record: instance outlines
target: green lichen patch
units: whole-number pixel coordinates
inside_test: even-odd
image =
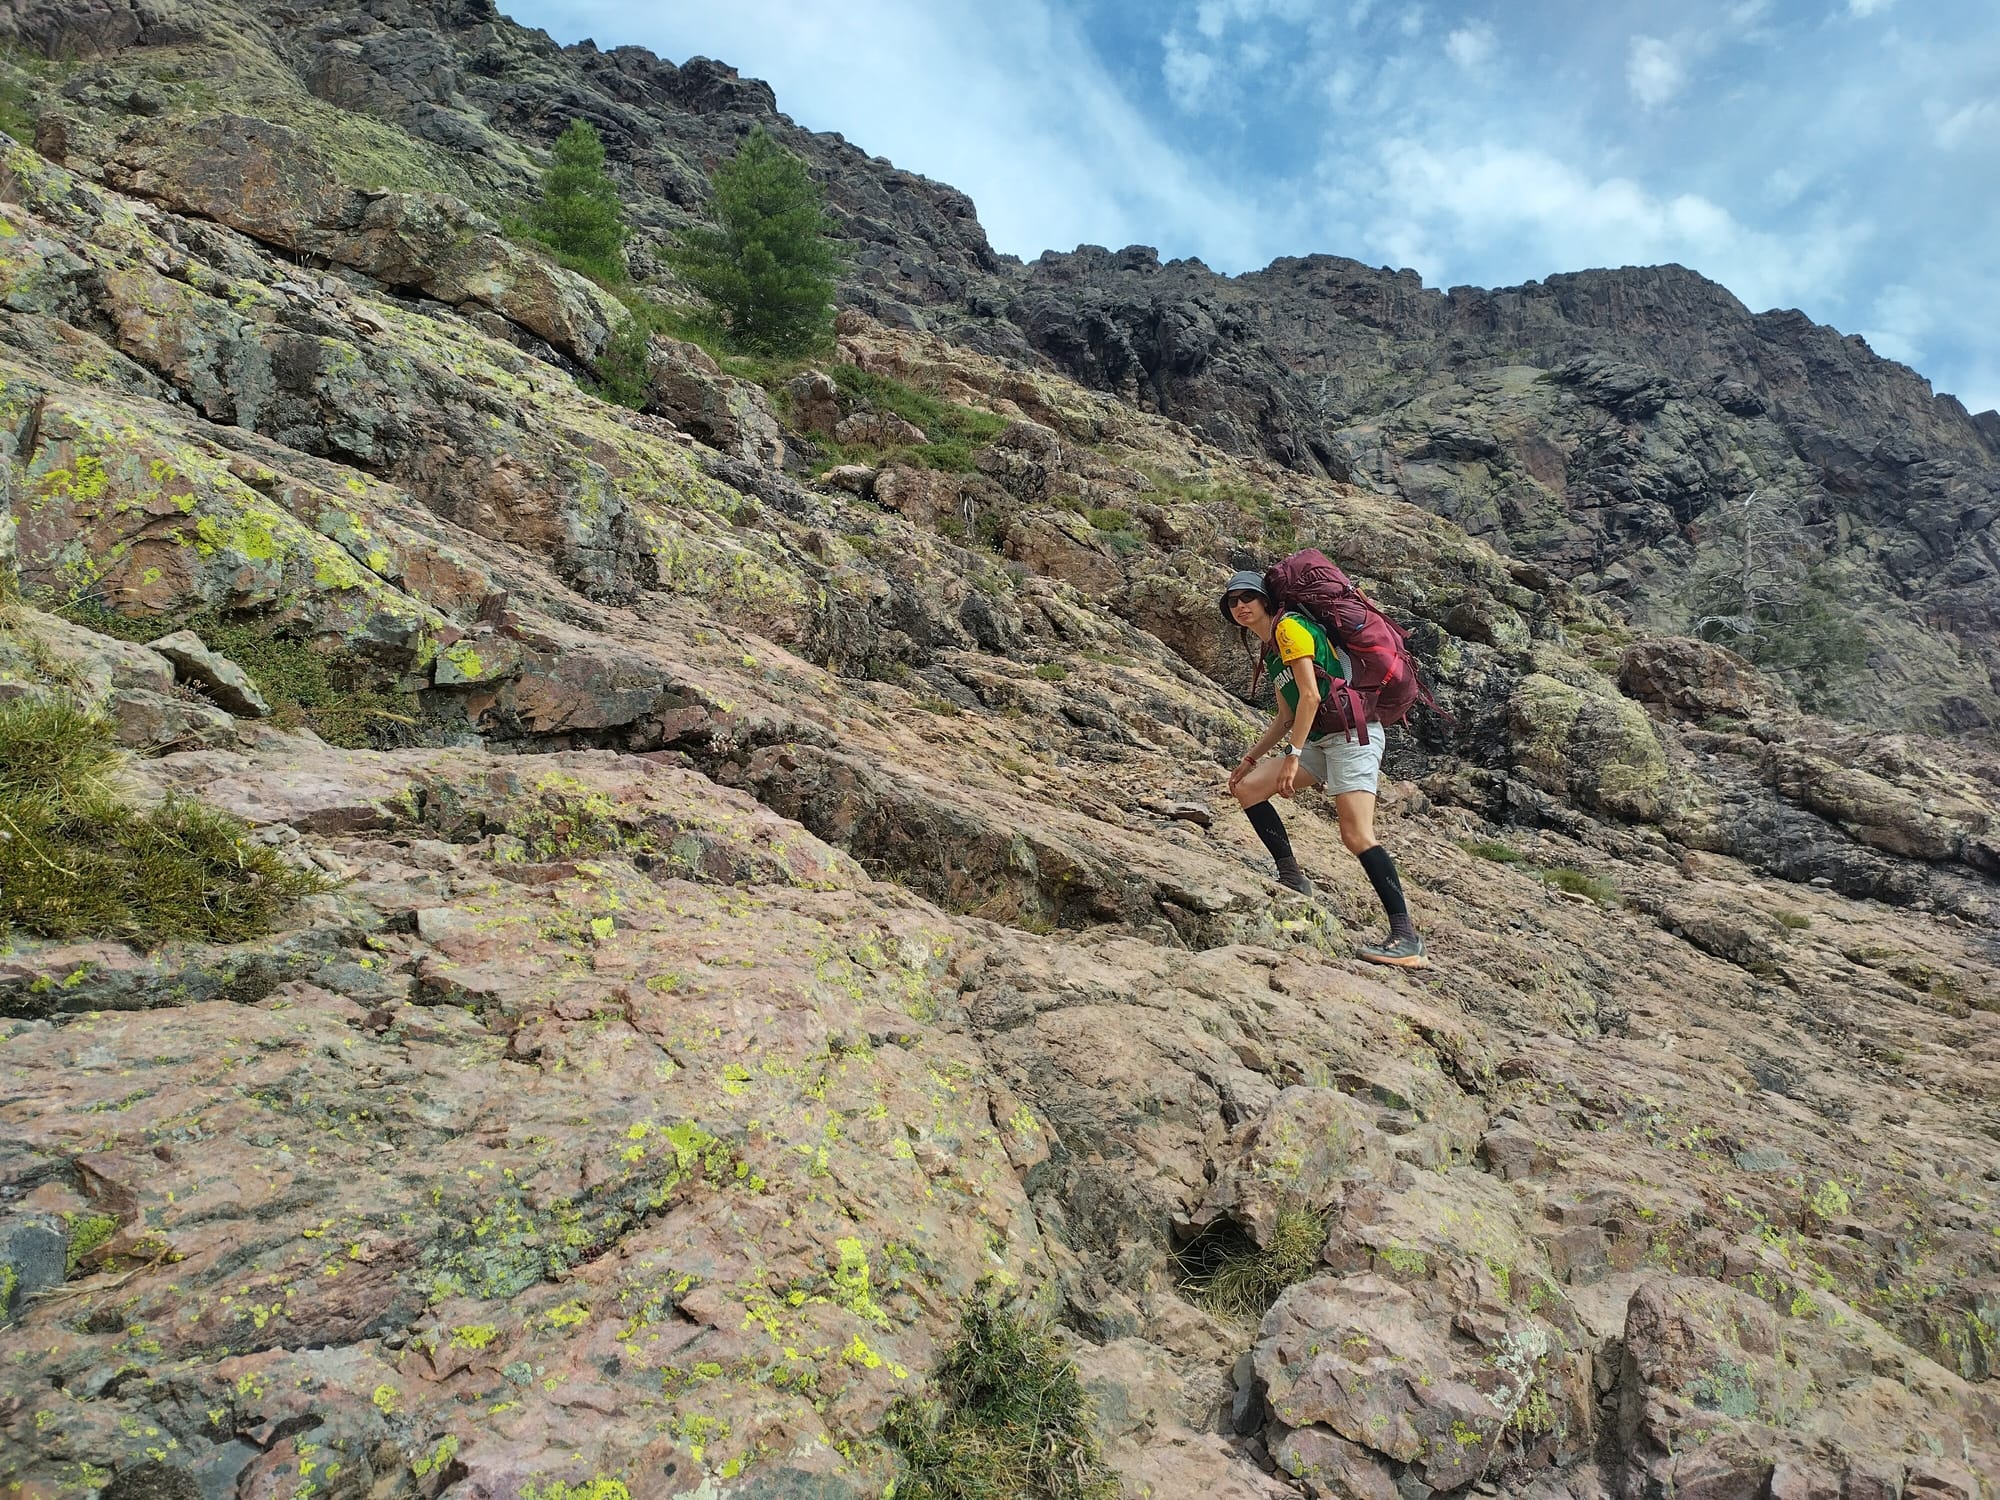
[[[1090,1402],[1060,1343],[1046,1327],[982,1301],[970,1307],[935,1376],[936,1395],[929,1399],[903,1397],[891,1408],[882,1433],[903,1460],[895,1491],[900,1500],[1116,1500],[1120,1485],[1104,1464],[1092,1426]]]
[[[87,1257],[110,1240],[119,1229],[119,1221],[114,1215],[84,1212],[65,1215],[67,1238],[66,1262],[68,1274],[73,1276]]]
[[[488,1202],[469,1204],[451,1215],[436,1239],[420,1258],[417,1274],[420,1287],[434,1302],[457,1296],[491,1299],[510,1298],[601,1254],[642,1221],[668,1207],[684,1187],[699,1177],[715,1184],[733,1181],[733,1157],[715,1137],[691,1120],[665,1126],[636,1122],[616,1144],[617,1174],[575,1198],[559,1197],[544,1201],[510,1177]]]
[[[108,722],[61,696],[27,695],[0,706],[0,933],[15,928],[49,938],[112,937],[149,945],[174,938],[233,943],[267,932],[298,899],[329,888],[324,876],[292,865],[275,850],[252,839],[246,825],[190,798],[172,798],[145,812],[124,801],[115,784],[120,759]]]

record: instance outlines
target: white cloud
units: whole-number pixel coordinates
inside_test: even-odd
[[[1466,269],[1454,260],[1464,246],[1480,246],[1488,255],[1503,247],[1534,276],[1552,269],[1679,262],[1727,285],[1753,309],[1809,299],[1837,286],[1864,231],[1859,227],[1818,226],[1810,233],[1779,235],[1746,226],[1721,205],[1697,194],[1659,194],[1624,176],[1595,177],[1543,150],[1482,144],[1444,148],[1410,139],[1395,139],[1382,145],[1378,176],[1359,203],[1351,188],[1340,190],[1349,210],[1360,208],[1371,220],[1366,231],[1393,263],[1413,264],[1432,281],[1450,280]]]
[[[1780,167],[1771,171],[1766,178],[1763,187],[1763,199],[1772,207],[1782,209],[1796,202],[1804,194],[1811,180],[1803,173],[1790,167]]]
[[[1991,142],[2000,132],[2000,98],[1988,98],[1970,103],[1936,121],[1932,139],[1941,150],[1954,150],[1968,142]]]
[[[1196,9],[1196,30],[1211,41],[1220,39],[1232,25],[1253,25],[1266,21],[1297,22],[1309,19],[1315,10],[1313,0],[1201,0]]]
[[[1344,61],[1335,65],[1321,83],[1321,92],[1327,103],[1336,110],[1343,108],[1352,98],[1360,82],[1358,73],[1352,64]]]
[[[1874,350],[1885,357],[1914,366],[1924,353],[1926,336],[1936,324],[1929,299],[1921,290],[1906,284],[1893,284],[1883,288],[1876,298],[1872,313],[1871,326],[1858,330]]]
[[[1491,27],[1481,24],[1474,24],[1452,31],[1445,42],[1445,51],[1453,62],[1468,72],[1477,72],[1491,57],[1495,48],[1495,38]]]
[[[1162,77],[1170,97],[1182,110],[1195,111],[1205,103],[1217,66],[1215,56],[1188,45],[1176,34],[1170,33],[1163,41]]]
[[[1848,13],[1855,18],[1865,19],[1888,9],[1894,4],[1894,0],[1847,0]]]
[[[989,6],[977,0],[868,0],[854,7],[829,7],[817,0],[742,0],[727,6],[635,6],[624,0],[511,0],[506,9],[526,24],[550,27],[565,39],[594,35],[602,45],[641,43],[672,59],[716,56],[773,85],[781,108],[808,128],[839,131],[864,149],[971,194],[995,248],[1025,257],[1082,243],[1166,245],[1233,269],[1267,258],[1272,224],[1241,192],[1181,152],[1128,100],[1119,79],[1098,59],[1071,8],[1048,0]],[[861,37],[893,38],[893,64],[863,50]],[[1247,0],[1262,14],[1266,0]]]
[[[1665,103],[1681,90],[1686,81],[1685,69],[1673,47],[1662,39],[1642,35],[1632,38],[1627,63],[1627,81],[1634,96],[1646,109],[1656,108]]]

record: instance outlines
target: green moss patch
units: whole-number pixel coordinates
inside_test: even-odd
[[[1267,1246],[1259,1246],[1238,1226],[1225,1219],[1190,1243],[1178,1258],[1186,1276],[1181,1289],[1200,1305],[1219,1316],[1240,1321],[1259,1319],[1288,1287],[1316,1273],[1329,1230],[1325,1214],[1295,1207],[1281,1210]]]
[[[922,429],[932,446],[956,442],[972,447],[992,440],[1008,427],[1007,420],[994,414],[950,403],[889,377],[846,363],[834,365],[829,373],[844,396],[854,403],[865,402],[876,410],[892,413]]]
[[[1046,1327],[981,1301],[966,1311],[957,1337],[938,1368],[934,1399],[901,1398],[891,1409],[882,1433],[903,1459],[896,1487],[897,1500],[1115,1500],[1121,1490],[1102,1458],[1092,1426],[1090,1403],[1062,1346]]]
[[[233,943],[267,932],[299,898],[329,888],[324,876],[292,865],[271,847],[251,841],[247,825],[191,799],[176,797],[143,812],[123,801],[113,782],[121,759],[107,721],[60,697],[28,695],[0,706],[0,932],[16,929],[51,938],[109,937],[149,944],[178,939]]]
[[[1600,904],[1615,904],[1618,899],[1618,889],[1608,881],[1568,867],[1549,867],[1538,872],[1545,883],[1566,892],[1584,896]]]

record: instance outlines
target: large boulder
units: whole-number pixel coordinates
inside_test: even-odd
[[[1692,638],[1671,637],[1643,640],[1626,649],[1619,661],[1619,686],[1628,696],[1678,718],[1698,721],[1717,716],[1748,717],[1771,707],[1774,695],[1771,685],[1748,660],[1724,647]]]
[[[656,336],[649,345],[647,357],[647,410],[665,417],[703,443],[733,457],[768,468],[782,467],[786,454],[783,428],[761,387],[725,374],[707,351],[692,343]]]
[[[282,125],[232,113],[139,128],[106,165],[107,182],[177,212],[205,217],[296,254],[326,257],[398,288],[411,288],[453,305],[475,303],[520,326],[575,360],[593,362],[624,314],[614,298],[584,278],[507,239],[499,225],[450,195],[350,189],[308,138]]]

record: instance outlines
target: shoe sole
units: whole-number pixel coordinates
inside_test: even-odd
[[[1431,962],[1426,955],[1416,955],[1404,958],[1366,954],[1360,954],[1363,960],[1385,966],[1416,969],[1429,967]]]

